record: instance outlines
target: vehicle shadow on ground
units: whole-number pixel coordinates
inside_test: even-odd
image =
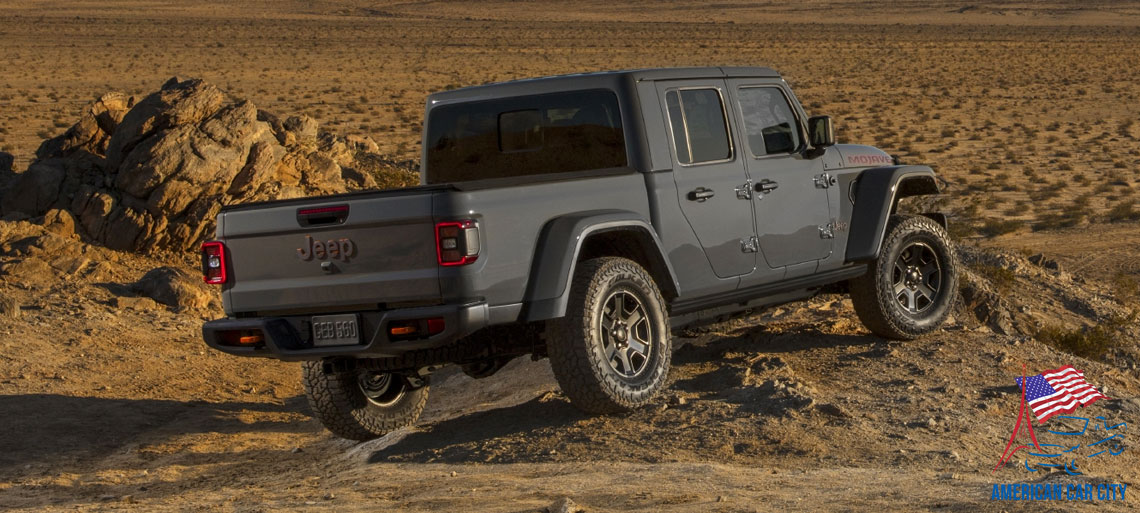
[[[114,399],[46,394],[0,395],[0,476],[22,471],[25,466],[51,464],[53,471],[60,471],[59,462],[75,462],[109,453],[127,445],[144,441],[148,432],[160,431],[163,437],[194,433],[235,433],[253,431],[298,432],[312,429],[307,424],[294,421],[264,421],[246,422],[240,418],[242,413],[268,413],[306,411],[302,398],[290,398],[283,404],[244,402],[211,403],[148,399]]]
[[[401,462],[424,463],[503,463],[548,461],[547,457],[527,448],[528,437],[549,435],[552,429],[567,427],[567,436],[579,437],[572,425],[592,417],[581,412],[562,396],[544,394],[517,404],[474,412],[449,415],[410,432],[400,432],[361,447],[369,452],[368,463]],[[708,393],[739,384],[730,382],[740,365],[751,355],[773,355],[817,348],[838,347],[854,347],[859,354],[886,353],[887,340],[870,335],[826,334],[813,329],[773,332],[761,326],[736,332],[729,336],[706,336],[688,341],[672,355],[676,374],[669,388],[689,392]],[[642,422],[630,423],[621,422],[629,415],[617,415],[607,428],[622,431],[643,428]],[[719,367],[688,376],[679,367],[718,361]],[[630,414],[649,423],[654,413],[644,410]],[[575,443],[597,443],[599,454],[606,452],[603,442],[576,439]],[[472,387],[487,386],[482,383],[467,383]]]
[[[730,336],[716,337],[709,339],[700,338],[686,341],[674,354],[673,361],[675,365],[705,361],[720,357],[727,353],[781,354],[818,349],[845,347],[859,347],[866,348],[864,356],[878,356],[889,351],[888,345],[896,343],[871,334],[835,334],[823,332],[813,327],[806,326],[787,331],[771,331],[765,326],[761,325],[737,332]]]
[[[492,452],[483,443],[493,441],[511,444],[525,438],[527,434],[536,430],[569,424],[588,417],[565,400],[538,397],[518,405],[466,414],[440,421],[421,431],[413,432],[388,445],[381,439],[379,445],[386,446],[373,452],[368,458],[368,463],[380,463],[396,461],[421,463],[434,462],[462,463],[485,462]],[[518,462],[539,461],[539,455],[530,455],[523,453],[515,453],[508,460],[516,458]],[[514,462],[505,460],[500,455],[495,462]]]

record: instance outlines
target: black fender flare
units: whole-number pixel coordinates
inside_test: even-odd
[[[656,253],[651,256],[659,259],[671,283],[659,284],[664,288],[670,286],[675,290],[679,290],[676,275],[669,261],[658,236],[650,223],[637,213],[621,210],[594,210],[563,215],[548,221],[543,228],[537,242],[524,301],[523,320],[536,321],[557,318],[565,316],[570,290],[570,285],[583,244],[590,235],[613,230],[636,230],[653,242],[654,247],[644,249]]]
[[[864,262],[876,260],[878,255],[889,217],[894,211],[900,198],[920,195],[939,194],[940,190],[935,174],[929,166],[901,165],[866,169],[858,175],[853,196],[854,203],[845,256],[846,262]],[[945,224],[945,216],[941,216],[941,223]]]

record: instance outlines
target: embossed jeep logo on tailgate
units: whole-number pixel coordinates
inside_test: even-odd
[[[297,257],[304,261],[308,261],[314,258],[318,260],[337,259],[348,262],[350,258],[355,257],[356,248],[354,242],[348,238],[343,238],[325,241],[315,240],[310,236],[306,235],[302,247],[296,250]]]

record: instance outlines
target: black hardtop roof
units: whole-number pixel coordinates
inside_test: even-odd
[[[606,88],[623,81],[631,80],[636,82],[696,78],[724,78],[747,77],[780,78],[779,73],[768,67],[695,67],[657,68],[592,72],[523,79],[468,87],[431,94],[428,99],[429,104],[435,103],[482,99],[497,97],[591,88]]]

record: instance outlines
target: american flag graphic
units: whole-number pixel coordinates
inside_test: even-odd
[[[1040,424],[1055,415],[1073,412],[1079,406],[1086,406],[1100,399],[1109,399],[1086,381],[1083,373],[1070,365],[1053,370],[1047,370],[1037,375],[1025,378],[1024,397]],[[1023,387],[1022,378],[1016,378],[1019,387]]]

